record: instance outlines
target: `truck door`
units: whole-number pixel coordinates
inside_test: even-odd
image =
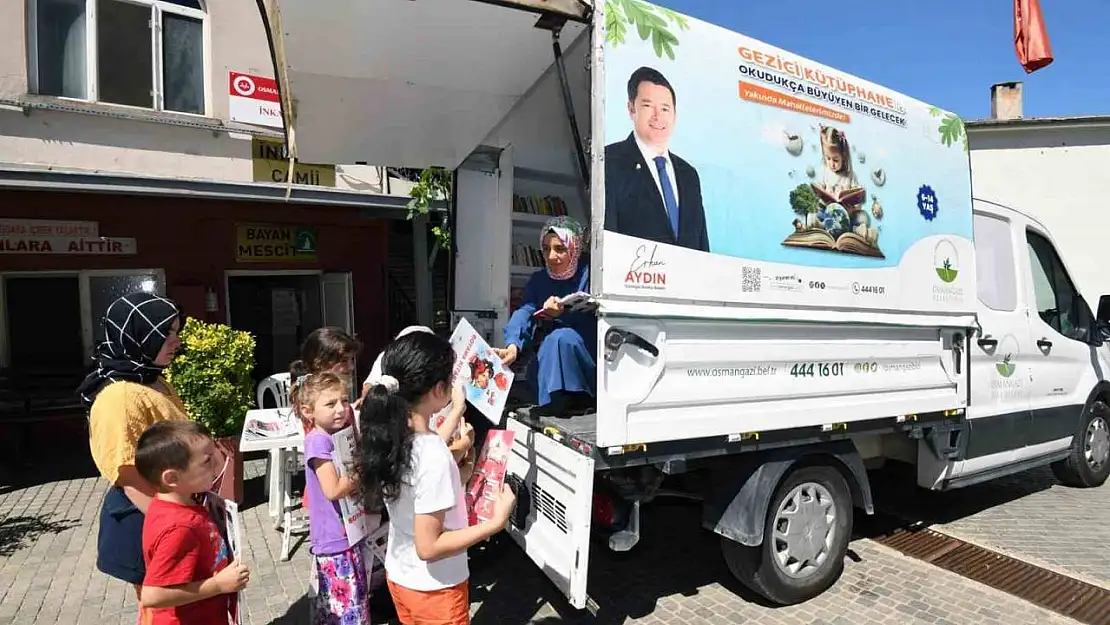
[[[1032,382],[1030,393],[1032,420],[1029,443],[1031,455],[1042,455],[1067,448],[1077,428],[1089,394],[1096,382],[1092,367],[1096,357],[1089,338],[1094,329],[1094,317],[1086,302],[1079,294],[1054,246],[1046,234],[1031,225],[1024,232],[1032,279],[1028,289],[1031,308],[1028,320],[1035,350],[1031,356]]]
[[[952,477],[966,476],[1008,464],[1016,460],[1026,444],[1032,420],[1028,397],[1031,383],[1030,338],[1026,310],[1022,302],[1018,269],[1019,250],[1024,248],[1019,225],[1006,215],[976,211],[973,216],[980,326],[983,330],[970,342],[972,375],[971,383],[972,397],[967,413],[969,431],[965,457],[953,467]]]

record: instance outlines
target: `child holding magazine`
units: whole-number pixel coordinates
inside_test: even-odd
[[[360,413],[361,439],[358,473],[370,509],[380,497],[385,503],[390,521],[386,561],[387,582],[400,621],[405,624],[426,623],[469,624],[468,564],[466,550],[504,529],[516,499],[511,489],[504,487],[496,501],[492,518],[470,527],[459,469],[443,438],[430,427],[429,420],[450,402],[463,406],[462,390],[450,384],[456,355],[449,342],[433,334],[416,332],[398,339],[388,346],[382,358],[382,374],[366,397]]]
[[[310,542],[315,563],[315,572],[318,589],[311,606],[311,624],[318,625],[335,623],[352,624],[369,624],[370,594],[368,570],[362,543],[350,546],[338,500],[358,492],[358,483],[349,477],[340,477],[332,435],[348,426],[350,408],[346,383],[332,372],[304,375],[296,379],[291,388],[292,398],[300,414],[312,427],[305,437],[304,448],[305,466],[305,498],[309,505]]]

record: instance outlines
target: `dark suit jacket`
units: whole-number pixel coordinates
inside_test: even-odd
[[[655,163],[646,163],[631,133],[627,139],[607,145],[605,149],[605,178],[606,198],[605,229],[629,236],[706,252],[710,251],[701,194],[700,180],[696,171],[689,163],[672,153],[670,155],[677,181],[679,212],[679,237],[674,236],[661,194],[648,167],[655,168]]]

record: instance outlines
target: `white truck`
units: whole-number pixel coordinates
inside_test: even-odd
[[[596,412],[561,419],[518,410],[506,418],[517,437],[509,470],[523,486],[510,534],[578,609],[586,607],[591,533],[607,529],[610,548],[630,549],[638,540],[639,512],[669,479],[702,485],[703,527],[720,535],[727,567],[745,584],[778,604],[802,602],[826,590],[841,573],[855,509],[874,512],[867,471],[889,460],[916,466],[917,486],[943,491],[1049,463],[1063,482],[1077,486],[1100,486],[1110,471],[1108,430],[1110,299],[1101,300],[1097,317],[1079,296],[1046,228],[1012,209],[973,200],[962,124],[956,116],[788,52],[639,0],[330,0],[258,0],[271,37],[291,152],[305,162],[366,163],[454,169],[453,241],[457,259],[452,306],[499,344],[516,289],[534,268],[528,265],[546,214],[565,212],[591,225],[591,292],[598,305]]]

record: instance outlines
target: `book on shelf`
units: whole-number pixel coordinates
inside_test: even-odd
[[[567,206],[564,200],[560,197],[551,195],[545,196],[536,196],[514,195],[513,202],[513,212],[527,214],[550,216],[564,216],[568,214]]]
[[[542,251],[535,247],[521,243],[514,243],[512,250],[512,264],[515,265],[539,268],[544,265],[544,261]]]

